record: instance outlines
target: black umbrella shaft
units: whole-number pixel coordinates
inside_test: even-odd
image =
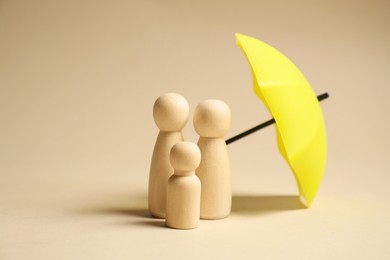
[[[229,145],[229,144],[238,140],[257,131],[261,130],[261,129],[266,127],[275,123],[275,119],[273,118],[256,126],[246,131],[226,140],[226,144]],[[321,101],[329,97],[329,95],[328,93],[324,93],[322,94],[317,96],[318,101]]]

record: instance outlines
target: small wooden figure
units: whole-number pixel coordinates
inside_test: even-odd
[[[167,188],[166,226],[178,229],[192,229],[198,227],[200,216],[200,207],[201,183],[199,179],[195,174],[195,170],[199,165],[201,158],[200,150],[196,144],[189,142],[180,142],[173,146],[170,155],[170,162],[174,169],[174,174],[169,178]]]
[[[189,107],[188,103],[184,97],[178,94],[172,93],[168,93],[161,96],[155,101],[153,109],[153,115],[155,123],[160,130],[155,145],[152,158],[149,179],[149,185],[148,198],[149,210],[154,217],[165,218],[166,208],[166,188],[168,179],[173,173],[173,169],[170,163],[169,158],[171,148],[177,143],[183,140],[182,130],[188,121],[189,113]]]
[[[199,178],[202,184],[201,199],[201,210],[200,215],[202,219],[219,219],[227,217],[231,211],[232,192],[230,160],[224,136],[229,130],[231,126],[231,114],[230,109],[227,104],[219,100],[205,100],[198,105],[194,113],[194,126],[196,131],[200,136],[198,143],[202,156],[201,162],[195,173]]]

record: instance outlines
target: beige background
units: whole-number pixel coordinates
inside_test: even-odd
[[[0,5],[0,259],[284,259],[390,259],[390,217],[389,134],[390,3],[386,1],[164,1],[2,1]],[[229,103],[233,113],[233,125],[228,137],[268,119],[270,114],[252,92],[252,80],[248,64],[235,42],[235,32],[259,38],[280,50],[293,60],[306,75],[316,93],[329,92],[332,97],[321,104],[328,131],[328,163],[321,189],[311,209],[302,209],[297,201],[297,188],[289,169],[277,151],[274,127],[269,128],[229,146],[232,161],[234,186],[233,211],[229,218],[221,221],[202,221],[198,230],[180,231],[164,228],[161,221],[149,218],[147,214],[147,185],[150,159],[157,132],[151,114],[153,102],[163,92],[179,92],[189,100],[192,112],[197,103],[206,98],[217,98]],[[197,141],[191,119],[184,132],[187,140]]]

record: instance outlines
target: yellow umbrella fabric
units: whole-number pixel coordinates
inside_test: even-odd
[[[255,93],[263,102],[276,121],[278,148],[292,170],[299,188],[299,192],[306,202],[307,206],[310,206],[318,191],[323,177],[326,161],[326,132],[321,109],[319,103],[315,94],[308,82],[296,66],[286,57],[276,49],[265,43],[251,37],[236,33],[237,43],[244,53],[250,65],[253,76],[254,86]]]

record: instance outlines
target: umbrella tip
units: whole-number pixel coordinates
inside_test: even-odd
[[[242,34],[239,33],[235,33],[235,36],[237,45],[239,45],[240,37],[241,39]]]
[[[235,38],[236,36],[237,41],[241,41],[239,40],[242,39],[244,37],[249,37],[245,35],[240,33],[235,33]]]
[[[308,202],[305,197],[301,195],[300,197],[299,195],[299,200],[302,205],[307,208],[309,208],[311,204],[311,202]]]

